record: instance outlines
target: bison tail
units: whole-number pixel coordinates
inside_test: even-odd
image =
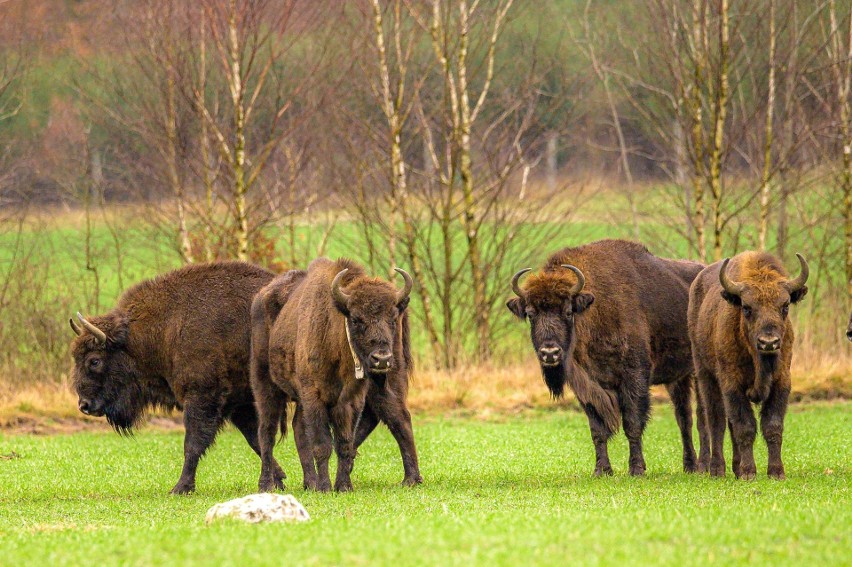
[[[620,429],[620,414],[615,394],[605,389],[598,383],[590,378],[585,370],[573,363],[571,370],[567,373],[567,380],[576,397],[581,403],[592,406],[599,415],[610,433],[614,434]]]
[[[281,440],[286,439],[288,427],[287,422],[288,415],[287,408],[287,404],[285,403],[281,413],[280,422]]]

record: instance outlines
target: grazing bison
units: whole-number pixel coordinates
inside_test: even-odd
[[[138,284],[125,292],[114,309],[104,315],[87,319],[78,313],[79,324],[72,319],[71,326],[78,336],[71,345],[75,364],[73,380],[81,411],[87,415],[102,416],[120,433],[129,432],[149,407],[183,408],[185,428],[184,464],[181,476],[171,493],[182,494],[194,491],[197,465],[227,418],[239,429],[255,452],[260,453],[257,437],[257,418],[249,380],[250,334],[249,314],[252,297],[275,276],[267,270],[242,262],[221,262],[188,266]],[[274,477],[284,477],[275,461],[270,461]]]
[[[726,419],[731,432],[733,447],[733,471],[738,478],[752,479],[757,474],[752,450],[756,434],[756,422],[750,403],[761,404],[761,430],[768,447],[768,476],[780,479],[785,477],[781,454],[783,426],[791,385],[790,372],[794,334],[788,315],[789,306],[802,300],[807,293],[808,265],[804,258],[797,254],[802,269],[795,279],[789,279],[780,261],[771,254],[750,251],[708,266],[695,280],[690,290],[689,315],[689,330],[700,397],[705,408],[711,447],[710,473],[714,476],[725,476],[723,445]]]
[[[516,273],[511,284],[516,297],[508,301],[507,306],[517,317],[530,319],[532,343],[537,353],[545,381],[553,396],[561,396],[567,381],[587,415],[596,452],[595,475],[612,474],[606,443],[618,429],[621,421],[630,446],[629,469],[630,475],[643,475],[646,469],[642,449],[642,436],[650,411],[649,385],[665,383],[672,400],[683,443],[683,467],[686,472],[696,471],[697,463],[692,438],[691,396],[693,380],[686,317],[689,284],[703,267],[698,263],[657,258],[640,244],[618,240],[605,240],[574,248],[567,248],[553,254],[547,261],[542,272],[531,276],[521,290],[517,281],[528,269]],[[698,420],[702,456],[706,461],[703,418],[699,411]]]
[[[338,458],[335,491],[352,490],[350,475],[354,461],[357,440],[362,441],[376,425],[377,418],[386,421],[399,442],[406,469],[406,484],[420,483],[410,418],[404,402],[411,359],[406,309],[412,285],[410,275],[397,268],[405,280],[405,288],[399,292],[388,282],[367,277],[362,267],[349,260],[332,261],[322,258],[313,262],[306,272],[290,272],[283,275],[256,298],[253,307],[254,342],[252,385],[258,409],[262,468],[259,483],[260,491],[269,491],[283,486],[275,472],[272,451],[280,417],[288,399],[295,400],[294,434],[304,474],[304,488],[326,491],[331,489],[328,466],[333,444]],[[356,427],[370,390],[371,416],[363,427]]]

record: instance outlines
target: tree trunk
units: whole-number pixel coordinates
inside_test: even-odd
[[[776,42],[775,19],[775,0],[769,0],[769,54],[768,59],[769,69],[767,83],[767,104],[765,130],[764,160],[760,191],[760,209],[759,246],[760,250],[766,250],[768,229],[770,190],[770,178],[772,167],[773,121],[773,117],[775,102],[775,46]]]
[[[719,27],[720,40],[719,49],[718,87],[714,99],[714,123],[713,146],[710,158],[710,187],[713,199],[712,206],[714,237],[713,248],[715,262],[722,259],[722,231],[723,227],[722,210],[723,185],[722,180],[722,164],[724,148],[724,132],[727,113],[729,82],[728,74],[729,60],[729,39],[728,0],[720,0]]]

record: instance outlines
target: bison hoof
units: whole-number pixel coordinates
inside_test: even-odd
[[[724,477],[726,473],[724,464],[720,465],[710,465],[710,475],[714,477]]]
[[[285,487],[282,480],[276,477],[273,481],[268,480],[264,480],[260,481],[258,487],[260,492],[274,492],[277,490],[283,491]]]
[[[779,471],[769,471],[768,474],[769,477],[776,480],[786,480],[786,476],[783,470]]]
[[[417,476],[405,477],[401,483],[402,486],[407,487],[412,487],[423,483],[423,478],[419,475],[415,475]]]
[[[175,495],[186,495],[195,492],[195,487],[194,483],[187,483],[179,482],[170,492],[170,494]]]
[[[748,480],[746,481],[754,480],[756,476],[756,472],[740,472],[742,473],[736,475],[738,479],[743,480]]]
[[[644,465],[631,465],[629,469],[629,474],[632,476],[644,476],[646,470]]]
[[[597,466],[594,472],[594,476],[598,477],[605,476],[612,476],[613,472],[612,467],[608,465],[603,467]]]
[[[344,482],[336,482],[334,488],[335,492],[353,492],[353,487],[351,481],[346,481]]]

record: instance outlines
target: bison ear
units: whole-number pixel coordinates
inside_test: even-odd
[[[517,297],[508,300],[506,304],[507,308],[517,317],[520,319],[526,319],[526,307],[525,302],[523,298]]]
[[[595,299],[594,295],[591,293],[580,293],[573,298],[572,308],[575,314],[579,314],[583,312],[590,307],[593,303]]]
[[[791,294],[791,303],[795,304],[802,300],[806,295],[808,291],[807,286],[803,286],[798,290]]]
[[[411,297],[407,296],[397,303],[397,308],[400,315],[405,311],[408,306],[410,302],[410,298]]]
[[[119,314],[114,319],[107,335],[107,344],[116,347],[122,347],[127,345],[129,334],[129,317],[124,314]]]
[[[721,295],[723,299],[732,305],[737,307],[741,307],[742,303],[741,299],[738,295],[732,294],[724,290],[721,291]]]

